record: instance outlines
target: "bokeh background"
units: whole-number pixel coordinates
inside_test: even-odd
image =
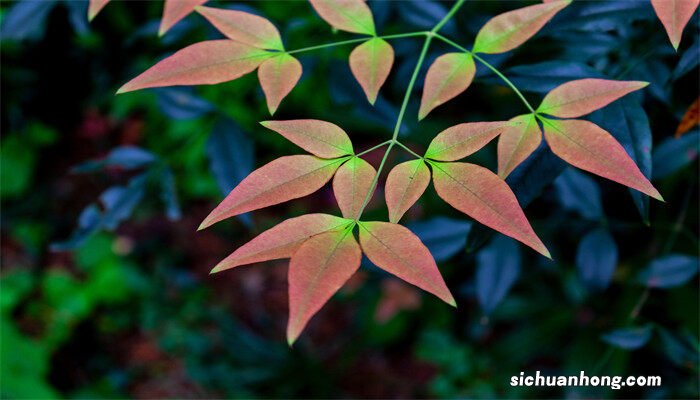
[[[311,212],[338,213],[330,186],[304,199],[257,211],[196,233],[197,225],[231,188],[253,169],[277,157],[302,151],[257,123],[269,118],[255,74],[222,85],[151,90],[115,96],[116,88],[164,56],[195,41],[220,37],[199,15],[191,14],[162,38],[156,36],[162,1],[113,1],[88,25],[85,1],[1,1],[2,122],[1,160],[2,233],[0,390],[2,398],[272,398],[457,398],[540,398],[545,397],[698,398],[698,114],[686,120],[681,137],[675,136],[679,123],[698,96],[700,51],[697,12],[675,53],[648,1],[576,1],[524,46],[505,55],[489,57],[535,102],[560,82],[586,77],[645,80],[652,85],[589,116],[617,137],[665,197],[666,203],[649,201],[623,187],[567,167],[543,147],[508,179],[533,225],[554,256],[553,262],[475,223],[442,202],[431,187],[403,220],[430,247],[460,308],[455,309],[364,262],[360,272],[316,316],[292,350],[284,339],[287,314],[287,260],[250,265],[210,277],[209,270],[222,258],[261,231],[289,217]],[[347,67],[348,46],[301,54],[304,77],[277,112],[278,119],[315,118],[334,122],[347,130],[360,151],[388,139],[420,45],[420,39],[392,40],[398,59],[375,107],[369,105]],[[526,111],[516,96],[486,69],[480,67],[473,87],[419,124],[416,120],[422,75],[401,131],[402,139],[419,153],[440,130],[461,122],[508,119]],[[351,38],[331,30],[304,1],[216,2],[207,4],[259,13],[277,24],[289,49]],[[509,385],[511,375],[541,373],[662,376],[660,388],[516,388]],[[430,0],[382,2],[369,0],[382,34],[430,29],[452,4]],[[467,47],[484,21],[496,14],[532,3],[524,1],[469,1],[442,32]],[[365,217],[386,221],[382,179]],[[494,170],[496,149],[493,144],[469,159]],[[425,65],[449,49],[435,43]],[[388,162],[402,162],[404,154],[397,150]],[[366,156],[376,166],[382,151]]]

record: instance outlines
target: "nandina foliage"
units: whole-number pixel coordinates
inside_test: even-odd
[[[547,1],[507,12],[489,19],[475,37],[471,51],[438,33],[440,29],[463,4],[462,0],[430,31],[379,37],[370,8],[361,0],[309,0],[314,11],[333,28],[360,35],[359,39],[330,45],[358,44],[349,54],[350,70],[372,105],[394,66],[394,51],[388,40],[410,37],[424,37],[423,49],[407,90],[392,139],[364,152],[356,153],[350,135],[332,122],[309,119],[261,122],[264,127],[283,136],[310,154],[289,155],[272,161],[252,172],[202,222],[200,230],[230,217],[308,195],[331,181],[341,217],[327,214],[309,214],[283,221],[237,249],[211,271],[218,272],[242,265],[283,258],[291,258],[289,270],[290,313],[287,334],[290,345],[296,340],[308,322],[359,268],[362,253],[377,266],[455,306],[455,302],[428,248],[409,230],[397,222],[422,195],[432,180],[437,194],[450,205],[479,222],[525,244],[548,258],[551,254],[534,231],[513,192],[504,179],[541,145],[543,136],[552,152],[571,165],[630,187],[658,199],[662,197],[612,135],[592,122],[575,119],[601,108],[627,94],[645,87],[647,82],[582,79],[565,83],[547,93],[538,108],[532,107],[508,79],[478,55],[503,53],[522,45],[568,4],[570,0]],[[118,93],[163,86],[214,84],[235,79],[257,69],[270,114],[274,113],[302,76],[302,66],[293,54],[319,47],[287,51],[277,28],[265,18],[243,12],[201,6],[204,1],[166,1],[161,33],[194,9],[228,38],[192,44],[163,60],[121,87]],[[459,123],[437,134],[423,155],[416,154],[398,141],[397,136],[411,91],[432,40],[440,40],[456,49],[437,58],[426,72],[418,119],[424,119],[432,110],[468,90],[479,64],[496,72],[521,98],[530,112],[503,121]],[[364,221],[362,216],[377,187],[391,149],[401,146],[417,158],[395,165],[387,175],[384,193],[390,222]],[[651,0],[676,48],[683,28],[697,6],[698,0]],[[460,160],[474,153],[498,137],[498,172]],[[381,163],[375,167],[361,157],[369,150],[388,146]],[[92,0],[89,11],[91,19],[106,4],[106,0]]]

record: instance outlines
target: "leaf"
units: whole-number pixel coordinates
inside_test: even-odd
[[[494,239],[488,247],[482,250],[477,254],[476,259],[477,267],[475,281],[477,298],[482,309],[487,315],[491,314],[497,306],[505,297],[514,283],[516,282],[520,274],[521,266],[521,256],[518,247],[515,242],[510,239],[503,236],[499,236]]]
[[[656,14],[662,23],[673,46],[677,50],[679,46],[684,28],[694,13],[700,3],[700,0],[650,0]]]
[[[260,122],[263,126],[276,132],[300,147],[309,152],[323,158],[335,158],[355,153],[350,139],[343,129],[334,124],[325,121],[310,119],[304,119],[302,120],[270,121]]]
[[[160,178],[160,197],[165,207],[166,215],[170,221],[181,219],[181,211],[177,196],[176,184],[174,175],[171,169],[166,167],[163,171]]]
[[[124,85],[118,90],[117,94],[147,88],[180,85],[216,84],[236,79],[254,70],[266,59],[272,55],[271,53],[229,40],[213,40],[193,44],[178,51],[171,56],[161,61]]]
[[[536,151],[508,176],[506,182],[512,190],[522,207],[529,205],[535,198],[539,197],[543,190],[551,184],[566,168],[567,164],[559,158],[543,143],[542,143]]]
[[[360,84],[367,97],[370,104],[374,105],[379,91],[389,75],[394,61],[394,51],[391,45],[383,39],[375,37],[356,47],[351,53],[349,59],[349,65],[354,76]]]
[[[258,77],[265,95],[269,112],[273,115],[281,102],[292,90],[298,82],[302,74],[302,65],[297,59],[290,55],[286,54],[280,54],[263,62],[258,69]]]
[[[419,29],[429,31],[445,17],[449,11],[445,3],[438,0],[407,0],[400,3],[394,2],[379,2],[379,3],[400,4],[398,7],[399,20],[403,23],[408,24]],[[446,21],[440,31],[447,34],[453,35],[457,34],[456,29],[456,24],[455,20],[451,18]],[[375,0],[374,4],[378,3]]]
[[[283,258],[290,258],[299,248],[302,244],[310,238],[325,232],[342,230],[353,222],[349,220],[326,214],[308,214],[286,220],[275,226],[261,233],[256,237],[239,248],[219,263],[210,273],[216,273],[242,265]]]
[[[354,238],[351,228],[341,231],[324,233],[313,237],[306,241],[293,255],[290,264],[288,277],[289,285],[289,299],[290,315],[287,330],[287,338],[290,345],[295,341],[308,322],[320,309],[342,286],[359,268],[362,254],[359,246]]]
[[[89,1],[88,12],[88,21],[92,21],[95,17],[110,0],[91,0]]]
[[[509,127],[515,126],[519,122],[500,121],[498,122],[486,122],[464,123],[450,127],[438,134],[431,142],[425,154],[426,158],[442,161],[452,161],[464,158],[480,149]]]
[[[419,113],[419,120],[422,120],[431,111],[438,106],[452,99],[466,90],[472,82],[476,69],[475,63],[471,54],[461,53],[448,53],[437,58],[430,67],[426,74],[423,93]]]
[[[675,133],[675,137],[678,138],[693,128],[700,124],[700,98],[698,98],[690,105],[686,112],[683,116],[677,128]]]
[[[53,1],[37,1],[26,0],[14,2],[9,9],[5,8],[0,23],[0,37],[5,41],[32,39],[37,39],[43,35],[46,29],[46,20],[50,13],[59,2]]]
[[[699,258],[677,254],[671,254],[653,260],[638,276],[639,281],[649,287],[666,289],[681,286],[686,283],[698,273],[699,265]]]
[[[683,76],[697,67],[700,63],[700,39],[696,38],[695,42],[687,48],[678,61],[672,75],[672,79],[676,80]]]
[[[65,251],[72,250],[79,247],[83,244],[95,233],[100,229],[102,221],[102,213],[98,205],[93,203],[84,208],[78,219],[78,225],[71,235],[68,239],[60,242],[52,243],[50,247],[51,251]]]
[[[425,245],[409,230],[401,225],[384,222],[359,222],[360,241],[362,249],[371,262],[380,268],[414,285],[435,295],[447,303],[456,307],[455,301],[444,281],[431,254]]]
[[[430,182],[430,172],[423,159],[417,159],[396,165],[389,173],[386,181],[385,190],[385,198],[388,209],[390,222],[397,223],[408,209],[419,199],[426,189]]]
[[[199,227],[200,230],[224,219],[250,211],[302,197],[312,193],[319,189],[328,182],[345,158],[328,160],[308,155],[297,155],[278,158],[254,171],[232,190],[226,198],[209,214]]]
[[[160,110],[168,117],[177,120],[186,120],[200,117],[216,110],[216,108],[209,102],[194,94],[193,88],[189,87],[170,87],[154,89],[157,95],[157,102]]]
[[[284,51],[284,47],[278,30],[268,19],[249,13],[236,10],[221,9],[209,7],[199,6],[195,10],[204,17],[222,33],[227,37],[235,41],[262,49]]]
[[[105,210],[102,216],[101,223],[101,227],[111,231],[117,228],[119,224],[130,216],[136,206],[141,200],[145,193],[147,175],[143,174],[132,178],[127,186],[113,186],[103,192],[100,196],[100,200],[103,205]]]
[[[364,0],[309,0],[316,12],[328,23],[335,28],[341,30],[356,33],[370,35],[374,36],[376,33],[373,19],[371,11]]]
[[[110,167],[119,167],[127,170],[131,170],[145,167],[154,162],[157,158],[151,153],[141,148],[134,146],[127,145],[117,147],[111,150],[105,158],[101,159],[88,161],[71,168],[71,172],[76,173],[84,173],[98,171]]]
[[[336,200],[344,217],[352,219],[357,218],[367,196],[368,196],[370,189],[374,189],[372,185],[377,173],[375,169],[366,161],[358,157],[353,157],[341,166],[336,173],[333,182],[333,189]]]
[[[622,146],[606,131],[591,122],[582,120],[553,120],[541,118],[544,124],[545,132],[545,138],[551,149],[557,156],[572,165],[635,189],[659,200],[663,201],[662,197],[627,154]]]
[[[504,72],[519,90],[540,93],[547,93],[556,87],[567,82],[577,79],[602,76],[599,72],[593,68],[581,62],[569,61],[548,61],[539,63],[526,65],[519,65],[508,69]],[[483,81],[492,84],[503,85],[503,81],[494,74]]]
[[[466,221],[439,216],[427,220],[411,223],[407,226],[424,244],[429,250],[436,262],[445,261],[464,249],[467,235],[471,231],[472,224]]]
[[[537,236],[528,222],[513,193],[504,181],[487,169],[477,165],[464,163],[445,163],[431,162],[433,169],[433,179],[436,191],[440,197],[453,207],[483,224],[504,234],[522,242],[547,257],[551,259],[549,252]]]
[[[585,286],[592,290],[597,291],[606,289],[609,285],[612,279],[618,260],[618,251],[616,243],[608,231],[604,229],[596,229],[585,235],[578,245],[576,256],[576,264],[579,275]]]
[[[557,87],[547,94],[538,108],[537,112],[564,118],[573,118],[583,116],[603,107],[627,94],[647,86],[649,82],[633,81],[619,81],[591,78],[569,81]]]
[[[632,350],[640,348],[646,344],[650,340],[652,333],[651,325],[644,325],[646,326],[639,327],[623,328],[612,331],[601,336],[601,339],[605,342],[614,346],[627,350]]]
[[[588,176],[572,168],[567,168],[555,181],[554,183],[558,193],[560,202],[565,209],[578,212],[583,217],[595,221],[604,218],[600,189],[595,181]]]
[[[686,331],[677,332],[672,332],[660,326],[655,326],[659,336],[665,355],[676,365],[680,367],[686,367],[697,364],[699,356],[696,346],[697,340],[693,335]]]
[[[508,126],[501,132],[498,143],[498,166],[499,176],[504,179],[519,165],[537,149],[542,140],[542,132],[533,113],[512,118],[510,121],[516,123],[517,125]]]
[[[253,142],[248,137],[239,125],[229,118],[222,118],[215,124],[206,142],[206,150],[210,163],[210,168],[222,193],[227,194],[247,176],[253,171],[255,154]]]
[[[543,26],[561,10],[570,4],[571,0],[562,0],[529,6],[501,14],[491,19],[481,28],[476,37],[474,46],[472,51],[476,53],[487,53],[492,54],[505,52],[514,49],[536,34]]]
[[[209,0],[164,0],[164,8],[159,31],[159,36],[163,36],[170,28],[193,11],[197,7],[207,2]]]
[[[653,173],[654,179],[660,179],[672,175],[696,160],[700,151],[700,131],[696,130],[677,139],[671,137],[664,140],[655,150],[652,155]]]

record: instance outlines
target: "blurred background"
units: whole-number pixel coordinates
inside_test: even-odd
[[[667,203],[652,201],[619,185],[567,167],[543,147],[507,178],[533,226],[553,254],[554,262],[468,219],[442,202],[431,187],[403,219],[431,250],[459,306],[457,310],[364,262],[360,272],[317,314],[292,350],[286,346],[287,298],[287,260],[257,264],[210,276],[209,271],[218,261],[262,231],[287,218],[310,212],[338,213],[330,185],[311,196],[228,220],[200,233],[195,230],[205,215],[249,172],[274,158],[302,151],[257,123],[270,118],[255,74],[217,86],[164,88],[114,96],[117,88],[171,52],[195,42],[221,36],[198,15],[191,14],[160,39],[157,35],[162,1],[113,1],[88,25],[86,1],[36,1],[0,2],[2,113],[1,165],[2,231],[0,392],[2,398],[273,398],[543,398],[698,398],[698,391],[698,110],[700,45],[696,12],[676,53],[648,1],[575,1],[519,50],[489,58],[536,104],[549,89],[569,80],[590,77],[649,81],[652,85],[587,117],[613,133],[662,193]],[[389,138],[406,85],[417,58],[421,39],[392,40],[398,59],[375,107],[369,105],[346,65],[351,46],[302,53],[303,78],[275,115],[277,119],[317,118],[334,122],[347,131],[360,151]],[[518,97],[481,66],[470,90],[416,123],[423,73],[401,130],[401,139],[419,152],[444,128],[461,122],[503,120],[527,112]],[[264,15],[279,27],[288,50],[353,37],[332,31],[304,1],[208,2],[209,6],[234,8]],[[369,1],[381,34],[431,29],[452,3],[433,1]],[[659,388],[511,388],[510,376],[538,371],[544,374],[662,376]],[[443,34],[468,47],[481,25],[493,15],[532,3],[524,1],[469,1],[443,29]],[[367,219],[386,220],[382,179],[366,214]],[[495,170],[494,142],[469,160]],[[436,42],[424,66],[449,49]],[[369,153],[366,159],[377,167],[382,151]],[[392,152],[390,165],[404,160],[403,152]]]

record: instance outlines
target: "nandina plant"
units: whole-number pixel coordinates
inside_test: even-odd
[[[244,12],[201,6],[206,0],[166,0],[160,34],[195,10],[228,38],[195,43],[166,58],[121,87],[118,93],[165,86],[215,84],[233,80],[256,70],[272,116],[302,76],[302,65],[294,55],[332,46],[356,46],[349,54],[350,70],[372,105],[394,65],[394,51],[389,41],[418,37],[424,42],[406,90],[394,128],[387,140],[359,152],[354,148],[351,136],[332,122],[309,119],[261,121],[261,125],[291,141],[309,154],[283,156],[251,172],[202,222],[200,230],[233,216],[310,195],[331,181],[340,215],[310,214],[283,221],[234,251],[211,271],[220,272],[237,266],[275,259],[291,258],[289,270],[289,321],[286,335],[291,346],[308,322],[359,268],[362,254],[380,268],[435,295],[452,306],[457,306],[429,250],[410,230],[399,224],[403,214],[415,204],[432,181],[438,195],[448,204],[482,224],[523,243],[547,258],[551,254],[532,228],[505,178],[540,146],[543,138],[553,153],[571,165],[629,187],[659,200],[664,200],[614,137],[596,124],[578,119],[632,92],[645,88],[646,82],[583,78],[562,84],[549,92],[535,108],[503,73],[480,56],[511,51],[531,38],[572,0],[549,1],[508,11],[487,21],[469,46],[458,44],[460,38],[447,38],[439,31],[462,8],[465,0],[459,0],[431,30],[388,35],[378,35],[370,8],[361,0],[309,0],[316,13],[335,29],[360,35],[355,39],[287,50],[275,25],[263,17]],[[505,121],[461,121],[436,135],[423,155],[417,153],[399,140],[398,134],[428,50],[438,40],[454,50],[437,58],[427,70],[417,119],[427,118],[432,110],[467,91],[478,67],[490,69],[523,101],[524,113]],[[666,29],[673,46],[677,49],[683,28],[698,5],[698,0],[652,0],[653,7]],[[384,192],[389,221],[368,221],[362,217],[383,175],[388,170]],[[498,173],[475,164],[459,162],[497,138]],[[404,151],[416,158],[391,167],[387,161],[392,150]],[[363,158],[367,153],[385,147],[383,158],[376,168]],[[109,0],[90,0],[89,17],[93,18]]]

